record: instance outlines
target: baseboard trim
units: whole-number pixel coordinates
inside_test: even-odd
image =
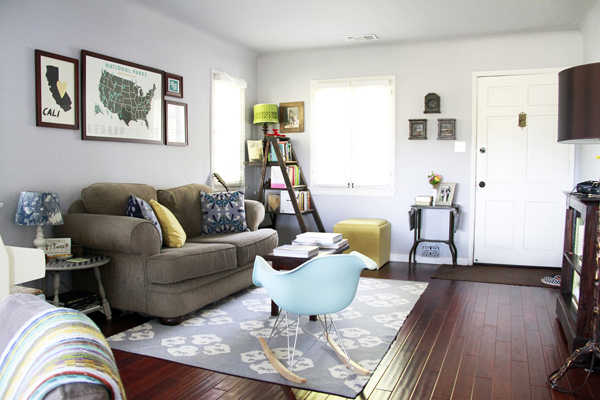
[[[432,264],[452,264],[452,257],[440,257],[436,258],[430,257],[423,257],[417,255],[416,258],[417,263]],[[391,261],[408,262],[408,254],[404,254],[392,253],[391,256]],[[467,258],[457,258],[457,265],[469,265]]]

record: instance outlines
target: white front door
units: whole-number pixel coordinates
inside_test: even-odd
[[[571,191],[573,184],[574,145],[557,144],[558,82],[558,74],[537,74],[485,77],[479,77],[477,81],[478,92],[477,109],[477,156],[474,261],[480,263],[560,267],[562,260],[566,197],[562,191]],[[519,128],[519,115],[523,111],[526,115],[526,127]]]

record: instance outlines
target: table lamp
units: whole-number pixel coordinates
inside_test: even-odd
[[[570,144],[600,144],[600,62],[572,67],[559,72],[558,129],[558,142]]]
[[[46,246],[46,240],[43,235],[42,225],[62,225],[63,221],[58,196],[56,192],[39,192],[27,191],[21,193],[15,217],[15,225],[37,226],[36,237],[33,242],[34,246],[44,251]]]
[[[279,122],[277,104],[258,104],[254,106],[254,124],[263,124],[263,132],[265,136],[268,131],[267,125],[278,124]]]

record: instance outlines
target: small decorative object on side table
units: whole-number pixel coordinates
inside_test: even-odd
[[[63,260],[55,259],[51,259],[46,265],[46,270],[54,274],[54,295],[53,304],[58,307],[59,305],[60,272],[88,269],[93,267],[95,277],[98,283],[98,287],[102,302],[102,305],[82,310],[86,314],[103,308],[107,320],[112,320],[112,315],[110,306],[105,294],[100,275],[99,267],[110,262],[110,258],[102,255],[89,255],[83,258]]]
[[[437,189],[439,186],[443,178],[440,174],[436,174],[432,171],[430,175],[428,175],[429,182],[432,186],[433,190],[433,200],[432,205],[433,205],[437,204],[435,202],[437,198]]]

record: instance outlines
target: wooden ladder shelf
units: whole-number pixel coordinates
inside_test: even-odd
[[[294,190],[302,190],[310,193],[306,181],[299,164],[292,146],[290,144],[291,154],[291,160],[285,161],[278,143],[280,141],[288,141],[288,138],[280,138],[272,136],[268,136],[264,138],[264,147],[260,186],[260,191],[258,201],[262,203],[265,190],[274,190],[274,188],[266,187],[267,183],[265,179],[267,167],[275,168],[278,166],[281,170],[285,184],[285,189],[279,190],[287,190],[301,231],[303,233],[307,232],[306,224],[303,215],[312,214],[316,225],[320,232],[325,232],[324,228],[315,204],[314,199],[310,195],[310,201],[311,209],[302,211],[301,212]],[[290,165],[294,165],[298,167],[301,185],[293,186],[286,169]],[[276,228],[276,222],[279,212],[268,212],[271,216],[274,230]],[[268,157],[272,149],[277,158],[277,162],[268,162]]]

